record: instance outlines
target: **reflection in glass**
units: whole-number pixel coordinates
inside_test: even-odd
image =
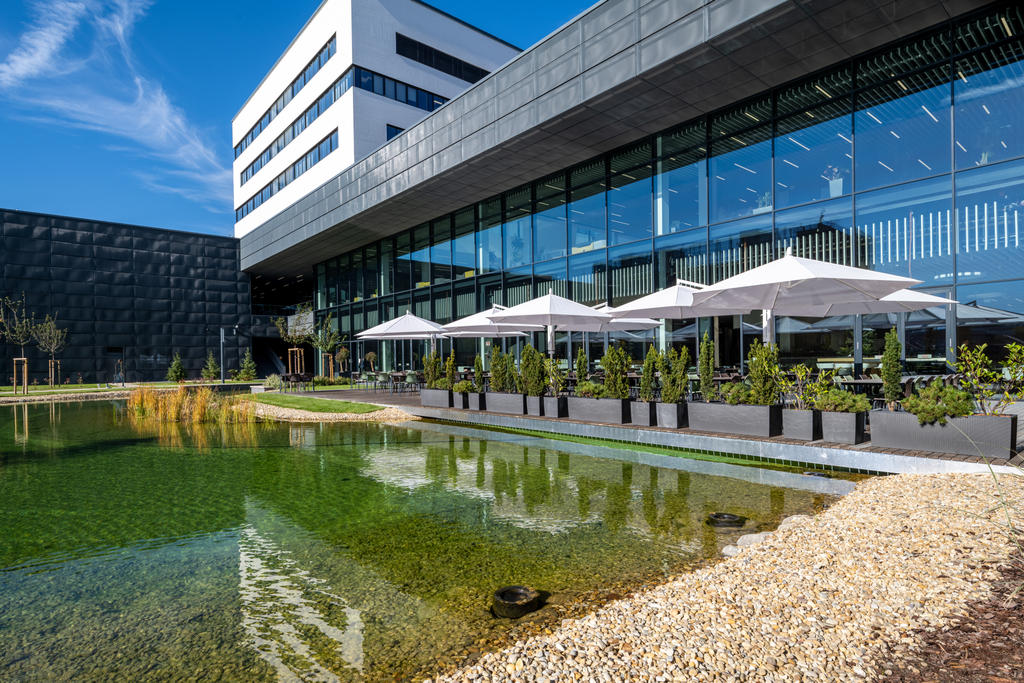
[[[504,243],[504,264],[506,268],[514,268],[529,263],[533,260],[531,252],[532,241],[531,226],[531,190],[529,185],[505,194]]]
[[[569,257],[569,276],[571,284],[571,298],[575,301],[589,305],[594,305],[607,302],[605,250],[581,254]]]
[[[847,198],[814,204],[776,213],[775,222],[776,257],[783,256],[790,247],[794,256],[832,262],[847,265],[853,265],[856,251],[852,218],[852,202]]]
[[[440,324],[445,324],[453,320],[452,301],[450,284],[449,285],[436,286],[432,288],[432,299],[433,311],[431,320]]]
[[[861,94],[858,100],[858,110],[855,116],[857,190],[863,190],[945,172],[950,168],[949,140],[950,136],[950,89],[945,67],[903,78]]]
[[[920,279],[926,284],[951,282],[953,273],[954,232],[953,228],[949,177],[922,181],[859,195],[856,200],[859,257],[859,265],[875,270]]]
[[[610,160],[611,175],[608,196],[608,229],[610,244],[621,244],[652,236],[652,224],[651,147],[649,143],[643,143],[612,156]]]
[[[415,288],[421,288],[430,286],[430,227],[428,223],[416,228],[413,232],[413,248],[410,258],[412,270],[412,281]]]
[[[679,280],[700,283],[707,283],[707,230],[702,228],[678,233],[655,239],[658,289],[673,285]]]
[[[753,130],[729,135],[712,143],[712,155],[709,168],[710,185],[711,222],[717,222],[738,217],[769,212],[772,208],[772,195],[771,130],[770,126],[762,126]]]
[[[532,270],[531,266],[523,266],[525,267],[507,269],[505,273],[505,282],[504,305],[510,307],[526,302],[532,298]]]
[[[543,261],[553,258],[566,256],[567,225],[565,179],[565,174],[558,174],[537,182],[534,186],[536,200],[534,220],[534,260]]]
[[[853,316],[838,316],[827,318],[817,318],[781,316],[776,320],[776,334],[779,347],[780,363],[784,368],[803,363],[816,370],[834,370],[841,375],[852,374],[854,349],[853,344]]]
[[[650,240],[643,240],[634,244],[608,249],[608,270],[611,283],[611,305],[616,307],[653,291],[652,262],[652,245]]]
[[[474,208],[468,208],[454,213],[454,236],[452,253],[454,277],[459,280],[473,277],[476,273],[475,238]]]
[[[1021,109],[1022,88],[1024,88],[1024,42],[1016,40],[957,61],[954,81],[955,119],[955,151],[957,168],[966,168],[1024,155],[1024,122]]]
[[[659,160],[655,180],[655,218],[658,236],[707,224],[708,217],[707,204],[706,128],[704,120],[658,137]]]
[[[568,209],[570,241],[570,254],[577,254],[607,247],[607,236],[605,222],[605,186],[602,181],[570,191],[570,203]]]
[[[535,264],[534,269],[535,288],[533,296],[542,296],[548,294],[550,289],[557,295],[568,299],[569,293],[566,258]]]
[[[823,106],[811,112],[804,112],[779,121],[777,125],[775,144],[775,206],[786,206],[841,196],[852,192],[852,118],[848,101],[841,101]]]
[[[378,245],[374,244],[366,247],[363,252],[363,278],[364,296],[367,298],[376,298],[379,294],[379,289],[377,285],[379,277]]]
[[[502,248],[501,225],[502,220],[501,211],[501,199],[497,198],[483,202],[479,205],[480,213],[479,230],[477,234],[477,261],[480,273],[493,272],[500,272],[502,265],[501,252]]]
[[[771,215],[764,215],[711,227],[709,238],[709,273],[712,284],[773,260],[772,247]]]
[[[957,307],[957,343],[975,345],[987,343],[990,357],[998,363],[1004,361],[1006,345],[1010,343],[1024,343],[1024,280],[997,283],[957,286],[955,298],[960,302]]]
[[[958,282],[1004,279],[1020,276],[1021,271],[1021,241],[1024,219],[1024,161],[1017,160],[958,174],[956,183],[958,251],[957,260]]]
[[[451,223],[450,218],[448,216],[432,222],[432,243],[430,251],[431,260],[432,280],[434,284],[449,282],[452,278],[452,270],[451,266],[452,260]]]
[[[404,231],[395,236],[394,284],[394,290],[397,292],[411,289],[411,265],[410,261],[411,247],[411,240],[412,236],[410,231]]]
[[[350,261],[347,268],[341,274],[341,279],[344,280],[346,274],[349,284],[349,292],[353,301],[359,301],[364,298],[363,285],[363,253],[358,250],[350,254]]]
[[[380,258],[379,287],[380,294],[383,296],[394,292],[394,248],[393,239],[386,238],[381,241]]]

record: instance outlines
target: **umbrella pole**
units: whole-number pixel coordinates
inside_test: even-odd
[[[775,317],[773,311],[769,309],[765,309],[762,311],[763,321],[763,342],[767,344],[770,343],[775,343],[776,339],[775,328]]]
[[[555,341],[555,330],[553,325],[547,325],[547,343],[549,355],[550,359],[554,359],[555,353],[554,345]]]

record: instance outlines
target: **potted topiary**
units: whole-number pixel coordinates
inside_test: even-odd
[[[545,359],[544,363],[547,386],[546,388],[548,395],[544,396],[543,401],[544,415],[548,417],[568,417],[567,397],[561,394],[565,387],[565,376],[559,367],[557,359],[550,358]]]
[[[659,426],[673,429],[687,426],[687,417],[685,396],[688,379],[687,372],[689,361],[689,349],[683,346],[678,352],[673,347],[659,357],[659,369],[661,377],[661,400],[656,405],[657,422]]]
[[[527,414],[533,416],[544,416],[544,407],[542,399],[545,392],[547,381],[545,374],[544,361],[542,354],[534,348],[531,344],[527,344],[522,351],[520,361],[520,370],[522,385],[526,398]]]
[[[656,412],[655,393],[657,379],[656,375],[661,359],[661,355],[655,347],[651,345],[645,357],[641,372],[640,384],[637,395],[637,400],[630,403],[632,423],[643,426],[654,426],[658,424]]]
[[[833,385],[833,371],[821,371],[816,381],[810,381],[811,368],[804,364],[799,364],[791,368],[792,380],[785,376],[781,376],[783,394],[791,397],[792,407],[782,407],[782,435],[789,438],[808,441],[821,439],[821,414],[813,405],[814,397],[821,391]]]
[[[461,380],[452,385],[453,403],[453,407],[459,408],[465,410],[469,410],[469,394],[473,389],[473,383],[468,380]]]
[[[728,434],[765,437],[777,436],[781,431],[781,420],[780,391],[777,347],[773,344],[765,345],[755,339],[750,348],[747,360],[749,373],[747,382],[736,382],[724,385],[720,390],[724,402],[691,403],[688,407],[689,426],[694,429]],[[712,357],[713,349],[706,334],[701,346],[701,357]],[[701,368],[702,393],[706,395],[713,390],[704,390],[705,381],[710,385],[710,378],[706,379],[706,361]]]
[[[819,393],[814,399],[814,407],[821,411],[822,437],[824,441],[835,443],[858,444],[864,440],[866,418],[871,404],[865,396],[834,387]]]
[[[477,354],[474,361],[474,380],[468,396],[468,401],[469,409],[478,411],[486,409],[486,403],[484,389],[484,378],[483,363],[481,355]]]
[[[903,394],[903,390],[901,382],[902,372],[902,346],[899,340],[896,328],[892,328],[885,335],[884,347],[881,365],[881,376],[883,384],[883,394],[888,411],[895,411]]]
[[[993,370],[984,344],[973,348],[963,344],[959,349],[957,368],[963,379],[963,388],[945,387],[936,381],[903,401],[905,412],[871,411],[871,437],[873,445],[911,450],[920,450],[1003,459],[1011,459],[1017,452],[1017,415],[1003,413],[1010,403],[1020,398],[1024,375],[1024,346],[1012,342],[1006,346],[1007,356],[1003,373]]]
[[[427,407],[440,407],[447,408],[453,406],[453,398],[451,390],[452,383],[450,383],[444,373],[445,372],[441,357],[437,352],[431,352],[424,360],[425,387],[420,391],[421,405]]]
[[[486,407],[488,411],[501,413],[521,415],[526,414],[526,405],[525,396],[519,389],[517,376],[512,355],[503,353],[495,347],[491,354],[491,378],[489,390],[486,399]]]
[[[612,347],[602,358],[601,365],[605,375],[605,384],[601,385],[587,381],[577,383],[575,396],[569,397],[568,404],[569,418],[613,424],[626,424],[630,422],[629,392],[626,377],[629,361],[624,350],[619,347]]]

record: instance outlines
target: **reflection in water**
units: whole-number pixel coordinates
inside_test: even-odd
[[[594,447],[494,434],[483,440],[458,429],[419,423],[414,427],[364,424],[310,425],[135,425],[123,419],[119,403],[105,402],[79,406],[22,406],[0,413],[0,679],[44,678],[187,678],[201,667],[227,680],[378,680],[425,675],[504,639],[514,624],[491,617],[488,605],[496,587],[524,582],[552,594],[552,606],[535,614],[537,623],[556,624],[565,606],[594,604],[601,594],[621,593],[704,563],[740,533],[772,527],[782,516],[809,511],[835,498],[821,493],[832,480],[672,458],[689,470],[592,456]],[[703,522],[712,511],[736,512],[752,520],[744,530],[716,531]],[[141,640],[161,644],[149,653]]]

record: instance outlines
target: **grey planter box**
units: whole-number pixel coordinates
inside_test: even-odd
[[[690,402],[687,407],[688,424],[691,429],[725,434],[764,437],[780,435],[782,426],[781,406],[733,405],[722,403]]]
[[[494,392],[488,392],[486,400],[487,410],[493,412],[521,415],[526,414],[526,403],[524,394],[518,394]]]
[[[526,396],[526,413],[531,416],[544,416],[545,414],[542,397],[534,396]]]
[[[687,426],[687,403],[682,402],[678,403],[656,403],[657,426],[675,429]]]
[[[453,399],[451,390],[422,389],[420,393],[421,399],[421,405],[427,407],[440,407],[447,408],[453,406]]]
[[[822,439],[821,413],[817,410],[783,408],[782,413],[782,435],[788,438],[810,441]]]
[[[657,426],[656,402],[630,401],[631,415],[631,423],[641,426]]]
[[[486,394],[482,393],[469,393],[468,398],[469,410],[479,411],[486,410]]]
[[[571,419],[612,424],[628,424],[631,418],[630,403],[629,399],[601,399],[577,397],[568,397],[568,414]]]
[[[547,417],[553,417],[564,418],[568,416],[568,406],[567,397],[563,396],[557,397],[544,397],[543,400],[544,415]]]
[[[821,411],[822,439],[827,442],[849,444],[857,444],[865,441],[865,425],[867,413],[863,412],[854,413]]]
[[[469,410],[469,392],[453,392],[453,405],[452,407],[464,410]]]
[[[1017,448],[1017,415],[986,416],[982,415],[948,418],[946,425],[933,424],[920,425],[916,416],[909,413],[884,410],[872,410],[870,416],[872,446],[877,446],[913,450],[918,450],[1002,459],[1012,458]]]

